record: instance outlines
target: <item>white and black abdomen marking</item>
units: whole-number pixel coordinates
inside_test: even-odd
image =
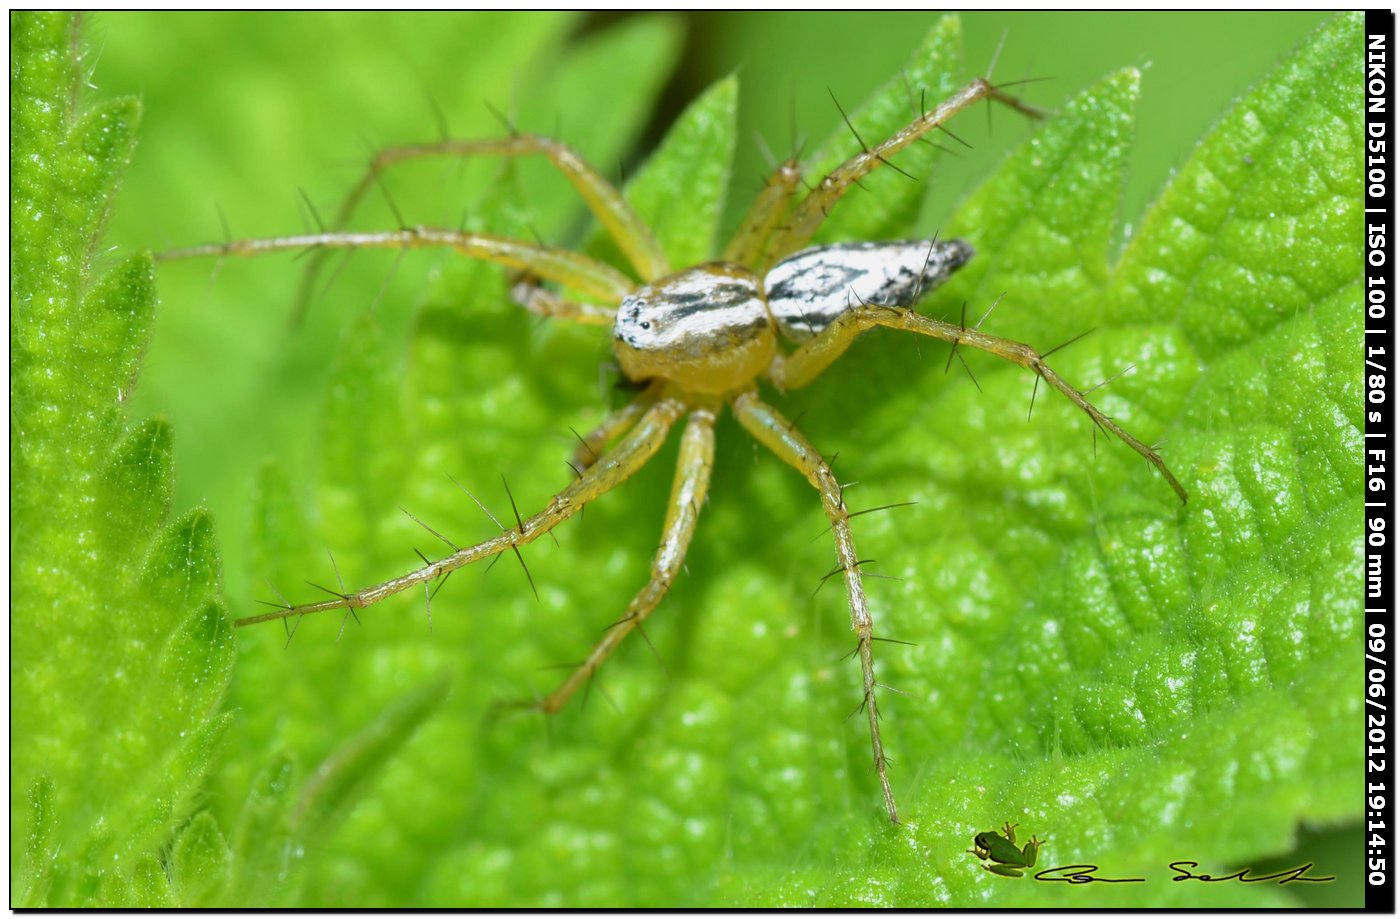
[[[774,266],[764,278],[769,309],[783,335],[791,341],[804,341],[816,335],[845,311],[863,304],[910,306],[925,292],[945,282],[951,273],[972,258],[973,249],[964,241],[909,240],[878,243],[858,242],[816,247],[800,251]]]
[[[618,309],[614,326],[614,347],[625,375],[634,380],[666,378],[696,392],[721,393],[746,386],[766,368],[776,349],[776,335],[765,305],[759,277],[737,265],[715,263],[698,266],[660,279],[642,287],[624,299]]]

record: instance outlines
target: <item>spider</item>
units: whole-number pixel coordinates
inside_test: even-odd
[[[1041,354],[1026,344],[921,315],[911,307],[973,256],[971,246],[956,238],[807,246],[824,219],[849,189],[899,151],[975,103],[993,100],[1035,118],[1041,113],[983,79],[975,79],[874,147],[865,146],[803,194],[802,170],[794,157],[778,165],[718,260],[677,270],[620,192],[572,149],[548,137],[511,131],[504,139],[448,141],[383,149],[351,193],[333,230],[297,236],[236,240],[167,252],[161,258],[249,256],[284,250],[444,247],[521,272],[511,298],[531,312],[557,320],[611,326],[613,350],[624,378],[638,386],[638,395],[584,436],[573,462],[577,476],[540,511],[476,545],[462,547],[391,580],[316,602],[278,605],[273,611],[237,620],[238,627],[337,609],[354,612],[421,584],[430,605],[432,582],[465,565],[519,548],[544,535],[632,476],[656,454],[672,428],[683,424],[678,464],[649,580],[587,656],[554,691],[525,705],[555,714],[657,607],[680,569],[707,494],[713,461],[716,417],[725,406],[757,441],[801,473],[818,493],[834,539],[838,571],[844,580],[862,679],[862,708],[868,721],[874,767],[890,821],[900,822],[881,737],[872,644],[877,638],[841,488],[828,462],[792,423],[759,396],[760,379],[780,392],[810,384],[867,329],[885,326],[988,352],[1027,368],[1152,464],[1184,502],[1187,493],[1155,452],[1107,417],[1046,364]],[[543,156],[572,184],[641,281],[581,253],[489,234],[418,226],[383,232],[347,232],[342,229],[355,205],[386,167],[423,156]],[[540,285],[543,281],[614,307],[575,300]]]

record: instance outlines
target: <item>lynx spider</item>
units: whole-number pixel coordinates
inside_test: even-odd
[[[613,327],[613,347],[624,377],[640,386],[640,394],[586,435],[573,460],[578,476],[540,511],[478,544],[460,549],[392,580],[316,602],[284,606],[236,621],[241,626],[336,609],[357,610],[479,560],[516,550],[548,532],[633,475],[658,451],[671,428],[685,419],[676,474],[650,579],[580,665],[550,694],[527,705],[550,714],[558,711],[627,636],[653,612],[681,567],[707,492],[714,454],[714,419],[726,404],[755,439],[804,475],[818,493],[832,532],[857,644],[874,764],[890,821],[899,822],[880,731],[872,643],[876,637],[841,488],[826,460],[787,419],[757,395],[760,378],[781,392],[807,385],[841,355],[862,332],[879,325],[985,351],[1027,368],[1151,463],[1184,501],[1187,494],[1157,454],[1089,403],[1028,345],[918,314],[911,307],[973,255],[971,247],[958,239],[806,246],[827,215],[852,186],[904,148],[978,101],[996,101],[1035,118],[1041,113],[983,79],[974,79],[884,141],[854,154],[801,197],[802,170],[794,157],[777,166],[719,260],[675,271],[651,232],[614,186],[569,147],[548,137],[514,132],[498,140],[453,140],[382,149],[347,199],[331,232],[232,241],[166,252],[161,258],[252,256],[283,250],[446,247],[523,273],[511,294],[519,305],[544,317]],[[642,281],[581,253],[489,234],[416,226],[385,232],[345,232],[347,218],[383,170],[403,161],[433,156],[544,156],[574,187]],[[534,283],[535,278],[619,306],[615,309],[565,298]]]

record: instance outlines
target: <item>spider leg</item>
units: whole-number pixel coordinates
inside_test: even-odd
[[[844,352],[859,334],[872,327],[882,326],[911,332],[990,353],[1029,369],[1087,414],[1098,427],[1114,435],[1154,466],[1184,503],[1187,499],[1187,492],[1157,453],[1125,430],[1091,403],[1088,399],[1045,363],[1043,356],[1029,345],[969,328],[924,316],[908,308],[872,305],[858,306],[841,315],[818,335],[784,358],[777,358],[770,370],[770,380],[780,388],[798,388],[810,382]]]
[[[345,200],[331,229],[338,231],[343,229],[368,191],[374,187],[385,170],[402,162],[430,157],[519,156],[543,155],[576,189],[589,208],[645,282],[670,273],[670,265],[661,247],[645,224],[615,187],[569,146],[545,137],[511,132],[511,136],[499,139],[467,140],[448,140],[432,143],[395,146],[382,149],[373,156],[366,171]],[[308,269],[302,285],[302,300],[310,288],[319,264],[319,257]]]
[[[799,470],[818,491],[834,535],[839,570],[844,573],[853,629],[858,637],[857,652],[861,663],[863,687],[863,709],[868,717],[875,768],[879,778],[891,822],[899,823],[896,806],[887,775],[887,762],[881,738],[872,651],[873,623],[867,604],[858,557],[853,544],[849,514],[842,499],[841,488],[827,462],[790,422],[750,391],[734,397],[732,405],[739,422],[761,443],[786,462]]]
[[[578,437],[579,443],[574,452],[570,466],[579,471],[589,468],[599,460],[608,443],[625,432],[660,398],[664,388],[664,383],[656,381],[649,385],[635,398],[621,409],[612,413],[586,434]]]
[[[615,321],[615,308],[567,300],[541,286],[522,279],[511,286],[510,296],[515,303],[530,312],[546,318],[559,318],[592,325],[612,325]]]
[[[236,240],[162,252],[155,257],[162,261],[211,256],[251,257],[280,251],[378,248],[402,250],[433,247],[454,248],[466,256],[517,268],[611,302],[618,302],[635,288],[634,282],[612,267],[570,250],[527,243],[501,236],[420,226],[385,232],[340,233],[333,232],[255,239]],[[584,321],[580,316],[569,316]]]
[[[519,521],[517,526],[473,546],[457,549],[446,557],[401,576],[352,593],[340,594],[329,600],[292,606],[237,620],[235,626],[247,626],[266,621],[336,609],[358,609],[367,607],[420,583],[427,582],[471,563],[532,542],[574,515],[587,504],[616,487],[640,469],[662,445],[669,430],[685,411],[684,403],[666,398],[651,405],[644,416],[615,447],[554,497],[545,509]]]
[[[705,498],[713,465],[715,415],[710,409],[695,409],[689,416],[681,444],[679,458],[660,545],[653,560],[650,580],[632,600],[623,616],[610,626],[587,657],[558,688],[543,699],[525,704],[548,714],[557,713],[573,694],[587,682],[629,633],[640,626],[665,596],[681,567]]]
[[[769,254],[767,244],[789,209],[791,202],[802,179],[801,169],[795,159],[789,159],[778,166],[766,181],[762,190],[721,256],[722,261],[746,265],[762,275],[773,260]]]
[[[933,109],[923,114],[877,146],[863,149],[825,176],[817,186],[793,211],[790,218],[779,232],[772,248],[773,260],[779,260],[805,247],[827,215],[850,187],[902,149],[932,130],[941,126],[959,112],[984,99],[994,100],[1034,118],[1041,118],[1041,112],[979,78],[971,81]]]

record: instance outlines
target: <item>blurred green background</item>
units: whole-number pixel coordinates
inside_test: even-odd
[[[636,22],[628,17],[539,14],[107,14],[89,19],[94,82],[105,96],[140,93],[146,106],[140,145],[115,207],[106,243],[124,252],[220,240],[224,219],[235,236],[286,234],[312,226],[301,194],[328,218],[374,148],[440,136],[495,136],[503,130],[490,104],[526,129],[556,135],[598,158],[595,134],[628,86],[614,82],[597,95],[553,82],[550,64],[565,49]],[[347,323],[373,302],[386,337],[403,338],[422,287],[443,256],[408,257],[396,270],[391,255],[356,258],[317,301],[304,325],[289,325],[300,266],[287,257],[214,267],[208,260],[160,268],[161,309],[131,415],[166,414],[176,436],[177,510],[205,504],[216,513],[225,557],[230,608],[242,616],[267,592],[245,558],[255,472],[269,458],[300,486],[315,466],[317,425],[331,364]],[[965,75],[983,75],[999,47],[997,80],[1043,79],[1020,88],[1027,100],[1049,108],[1119,67],[1137,66],[1145,72],[1123,220],[1128,230],[1213,119],[1323,19],[1324,14],[969,14],[963,17]],[[665,16],[657,35],[670,37],[678,63],[646,126],[607,145],[631,152],[595,162],[605,174],[628,173],[685,104],[719,76],[739,72],[741,130],[729,212],[731,224],[766,174],[763,143],[781,157],[808,139],[808,150],[841,124],[830,95],[853,107],[903,62],[937,14],[723,14]],[[1030,129],[1018,116],[997,110],[990,125],[980,109],[960,119],[952,129],[974,148],[941,158],[920,227],[932,233],[958,200]],[[394,173],[392,198],[409,222],[456,225],[470,209],[495,165],[431,165]],[[568,185],[544,176],[555,195],[535,228],[549,242],[571,242],[585,226]],[[373,194],[356,226],[388,228],[396,220],[381,196]],[[558,431],[540,431],[539,449],[563,455],[568,448]],[[577,396],[579,407],[607,402],[605,380]],[[1329,837],[1352,841],[1354,827]]]

